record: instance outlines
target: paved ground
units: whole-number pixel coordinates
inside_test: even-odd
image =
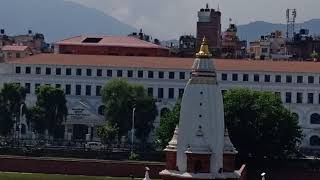
[[[131,180],[131,178],[127,178],[109,177],[98,177],[80,176],[75,176],[57,175],[38,174],[26,173],[14,173],[0,172],[0,180]]]

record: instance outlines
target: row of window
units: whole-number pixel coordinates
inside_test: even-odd
[[[95,90],[95,94],[91,91],[94,86],[88,85],[82,86],[84,85],[77,85],[77,84],[73,86],[71,84],[67,84],[62,87],[62,85],[60,84],[55,84],[55,87],[58,88],[63,88],[64,90],[66,95],[74,95],[79,96],[83,95],[87,96],[101,96],[101,90],[102,86],[95,86]],[[149,96],[155,96],[160,99],[166,98],[170,99],[174,99],[178,97],[177,96],[180,98],[182,98],[184,91],[184,89],[183,88],[179,88],[177,93],[175,88],[168,88],[167,98],[166,96],[165,98],[164,90],[166,89],[162,88],[158,88],[157,91],[158,94],[155,94],[155,92],[154,88],[150,87],[146,89]],[[25,83],[26,92],[29,94],[30,92],[31,94],[31,84],[29,83]],[[37,89],[42,85],[37,83],[36,85],[35,83],[34,91],[36,94]],[[82,93],[83,87],[84,89],[84,94]],[[51,84],[47,84],[45,85],[49,85]],[[73,91],[74,89],[74,93],[72,93]]]
[[[81,76],[85,75],[90,77],[93,76],[93,70],[91,69],[86,69],[76,68],[74,73],[72,73],[72,68],[68,68],[64,69],[64,75],[69,76],[73,75],[73,74],[77,76]],[[104,76],[111,77],[124,77],[124,71],[122,70],[106,70],[106,71]],[[48,67],[44,69],[44,74],[47,75],[54,75],[52,74],[58,75],[62,75],[62,69],[60,68],[54,68],[56,72],[52,72],[53,70],[54,69]],[[139,78],[144,78],[144,71],[139,69],[136,73],[136,77]],[[103,70],[98,68],[95,72],[95,76],[99,77],[103,77]],[[156,77],[156,73],[153,71],[147,71],[147,78],[154,78]],[[158,71],[157,73],[157,77],[160,79],[164,79],[165,77],[165,72],[163,71]],[[127,70],[126,73],[126,77],[130,78],[134,77],[134,71],[132,70]],[[168,78],[171,79],[176,79],[176,75],[175,72],[168,72]],[[36,67],[35,70],[35,74],[39,74],[38,75],[42,74],[42,68],[40,67]],[[186,75],[185,72],[179,72],[179,79],[186,79]],[[21,74],[22,72],[21,67],[17,66],[15,70],[16,75],[17,74]],[[31,74],[31,67],[25,67],[25,74]]]
[[[308,96],[304,97],[302,92],[297,92],[296,94],[295,103],[300,104],[304,102],[304,98],[307,98],[307,104],[313,104],[317,103],[320,104],[320,94],[318,95],[318,99],[316,103],[315,98],[315,94],[313,93],[307,93],[307,95]],[[291,92],[286,92],[285,95],[285,103],[294,103],[293,100],[293,93]],[[280,92],[276,92],[280,95],[281,97],[281,93]]]
[[[274,78],[274,82],[279,83],[285,82],[288,83],[293,83],[293,76],[291,75],[286,75],[284,79],[282,75],[275,75]],[[231,74],[231,80],[234,81],[241,81],[248,82],[249,80],[249,74],[242,74],[242,76],[241,78],[239,74],[233,73],[235,74]],[[265,75],[263,76],[259,74],[254,74],[253,77],[253,81],[255,82],[259,82],[263,79],[264,82],[271,82],[271,75]],[[297,77],[296,75],[296,80],[295,82],[299,84],[304,83],[304,76],[302,76],[298,75]],[[315,77],[313,76],[307,76],[307,83],[310,84],[314,84],[315,82]],[[228,79],[228,75],[230,74],[224,73],[221,74],[221,80],[223,81],[227,81]],[[320,80],[319,78],[319,82],[320,84]]]

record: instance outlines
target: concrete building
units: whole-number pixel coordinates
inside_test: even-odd
[[[0,49],[0,60],[5,61],[10,61],[19,58],[24,58],[24,57],[32,55],[32,51],[30,47],[21,45],[22,46],[14,45],[6,45],[1,48]]]
[[[220,53],[222,40],[221,42],[221,14],[220,10],[210,9],[208,4],[207,3],[206,8],[200,10],[198,13],[197,32],[197,36],[196,51],[198,51],[202,42],[203,37],[205,37],[208,39],[209,47],[210,51],[214,53],[212,54],[219,55]]]
[[[72,54],[95,55],[103,55],[126,56],[165,56],[163,57],[169,56],[169,49],[165,47],[149,42],[140,39],[135,37],[121,36],[78,36],[70,38],[54,43],[54,52],[57,54]]]
[[[164,111],[173,107],[176,101],[181,98],[187,81],[190,77],[191,69],[194,59],[188,58],[148,57],[124,56],[73,55],[67,54],[40,54],[4,63],[0,65],[0,80],[2,85],[5,82],[16,82],[26,87],[28,92],[27,99],[28,106],[33,106],[36,100],[35,91],[40,85],[49,84],[53,86],[62,88],[65,92],[68,100],[69,115],[65,127],[65,137],[83,139],[90,129],[93,133],[94,138],[96,138],[96,126],[104,123],[103,110],[103,105],[101,101],[100,92],[101,87],[111,79],[116,78],[126,78],[129,82],[142,84],[148,90],[149,94],[154,96],[157,100],[159,115]],[[245,87],[256,90],[272,91],[280,95],[283,102],[286,107],[297,114],[299,118],[299,122],[305,135],[302,143],[302,147],[312,149],[320,149],[320,141],[317,141],[320,137],[320,64],[316,62],[240,60],[215,59],[214,64],[217,74],[217,79],[222,90],[226,90],[239,87]],[[155,127],[159,126],[159,116],[155,121]]]
[[[194,36],[190,35],[182,35],[184,36],[180,36],[179,41],[179,49],[178,56],[181,57],[194,57],[194,55],[196,51],[196,38]]]
[[[250,56],[255,59],[288,59],[291,57],[288,53],[286,45],[286,39],[282,36],[282,32],[280,31],[274,31],[276,32],[272,32],[270,35],[262,36],[259,40],[252,42],[250,42]]]

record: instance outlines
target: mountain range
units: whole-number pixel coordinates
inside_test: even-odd
[[[65,38],[75,36],[82,34],[97,34],[124,35],[138,30],[126,24],[125,24],[106,14],[95,9],[86,7],[75,3],[62,0],[0,0],[0,29],[4,29],[8,35],[26,34],[29,29],[35,32],[39,32],[44,34],[47,42],[53,42]]]
[[[8,35],[26,34],[30,28],[34,32],[39,32],[45,35],[47,42],[52,42],[66,38],[83,34],[90,34],[97,35],[101,34],[120,35],[125,35],[138,30],[136,28],[119,21],[113,17],[106,14],[96,9],[86,7],[77,3],[61,0],[1,0],[0,11],[0,29],[5,29]],[[275,30],[282,30],[285,36],[286,28],[286,24],[277,24],[260,21],[256,21],[245,25],[238,25],[238,34],[241,39],[251,41],[258,39],[261,35],[265,35]],[[314,19],[296,25],[297,29],[302,28],[310,29],[310,34],[320,34],[320,19]]]

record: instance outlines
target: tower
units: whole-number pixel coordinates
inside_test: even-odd
[[[286,11],[287,27],[287,31],[286,36],[287,34],[287,39],[290,41],[292,41],[294,36],[295,30],[295,23],[297,15],[297,13],[296,9],[287,9]]]
[[[196,50],[198,51],[200,47],[202,42],[202,38],[205,37],[207,38],[209,45],[209,50],[217,55],[220,51],[221,47],[221,13],[218,9],[217,11],[214,9],[210,9],[208,4],[207,3],[206,8],[199,9],[201,10],[198,12],[197,33],[197,46]]]
[[[235,157],[237,153],[231,142],[227,131],[225,131],[223,102],[221,90],[218,84],[215,67],[209,50],[208,41],[204,38],[201,45],[199,53],[196,54],[196,58],[192,67],[192,75],[188,82],[182,99],[179,125],[174,132],[174,136],[165,150],[167,156],[166,169],[159,173],[166,180],[191,179],[225,179],[229,180],[234,179],[240,179],[242,175],[242,171],[235,171]]]

